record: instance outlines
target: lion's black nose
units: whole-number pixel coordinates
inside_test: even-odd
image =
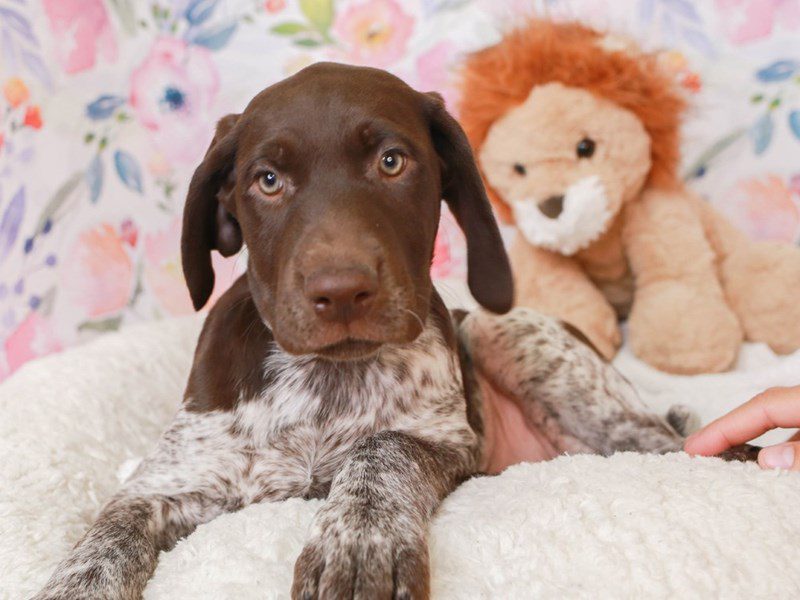
[[[362,317],[369,311],[378,290],[378,280],[377,275],[372,269],[365,267],[349,267],[318,271],[306,278],[304,290],[306,297],[313,307],[314,312],[323,320],[333,322],[347,323]]]
[[[564,195],[554,195],[539,203],[538,206],[540,211],[547,217],[553,219],[557,218],[563,211]]]

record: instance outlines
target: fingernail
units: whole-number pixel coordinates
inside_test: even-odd
[[[763,466],[772,469],[789,469],[793,466],[795,453],[793,445],[780,445],[764,448],[759,454],[759,459]]]

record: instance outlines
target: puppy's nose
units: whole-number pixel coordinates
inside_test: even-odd
[[[378,282],[377,275],[373,270],[365,268],[343,268],[339,269],[319,271],[306,278],[304,291],[316,314],[322,319],[327,321],[347,323],[362,317],[367,313],[378,290]]]
[[[540,211],[547,217],[553,219],[557,218],[562,213],[563,209],[564,195],[554,195],[541,202],[538,206]]]

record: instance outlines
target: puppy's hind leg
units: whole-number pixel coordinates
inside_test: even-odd
[[[591,452],[608,455],[618,451],[633,451],[663,453],[682,449],[683,438],[666,420],[655,414],[644,405],[629,382],[562,322],[528,309],[518,308],[505,315],[499,316],[478,312],[472,313],[462,320],[459,331],[460,340],[469,354],[477,377],[486,379],[493,388],[516,404],[527,421],[526,425],[544,433],[558,452]]]

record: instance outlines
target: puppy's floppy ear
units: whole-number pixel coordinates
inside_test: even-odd
[[[446,111],[442,97],[436,93],[425,94],[433,143],[443,164],[442,181],[443,196],[465,235],[467,243],[468,285],[473,296],[484,308],[497,313],[504,313],[511,309],[513,301],[513,283],[511,270],[499,230],[471,149],[464,131],[452,116]]]
[[[235,128],[239,115],[231,114],[221,119],[218,123],[215,135],[202,162],[195,171],[190,184],[184,208],[181,247],[183,271],[194,307],[197,311],[205,305],[213,290],[215,277],[212,266],[211,251],[216,249],[224,256],[231,256],[242,248],[242,235],[238,223],[229,210],[233,208],[233,190],[235,183],[233,170],[236,151],[237,135]]]

